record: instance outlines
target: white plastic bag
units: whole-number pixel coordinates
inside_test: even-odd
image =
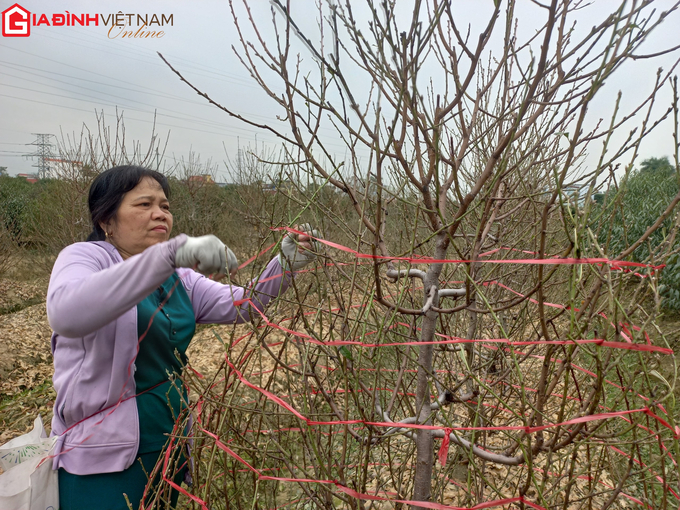
[[[59,510],[58,482],[58,473],[52,469],[52,460],[46,458],[51,454],[57,437],[47,438],[40,415],[34,422],[34,427],[32,431],[16,438],[0,446],[0,466],[4,471],[0,476],[0,510]]]

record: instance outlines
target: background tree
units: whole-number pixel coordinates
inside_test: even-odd
[[[654,174],[661,176],[669,176],[675,174],[675,168],[669,161],[668,157],[656,158],[652,157],[644,160],[640,164],[640,173]]]
[[[613,215],[605,214],[601,217],[612,224],[600,227],[609,233],[607,241],[610,252],[617,253],[623,250],[635,240],[643,236],[646,230],[661,216],[680,190],[677,168],[669,162],[668,157],[644,159],[640,164],[638,169],[630,172],[618,186],[601,195],[602,199],[599,203],[605,211],[614,211]],[[676,214],[673,210],[652,234],[631,253],[631,260],[654,264],[659,254],[672,253],[666,259],[666,266],[661,274],[660,295],[664,298],[663,307],[673,310],[680,309],[680,277],[677,250],[678,246],[674,226],[677,220]]]

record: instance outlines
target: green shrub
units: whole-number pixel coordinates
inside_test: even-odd
[[[660,292],[663,298],[663,306],[668,309],[673,310],[680,310],[680,255],[674,254],[669,258],[665,268],[663,269],[661,279]]]
[[[680,189],[675,169],[666,157],[645,159],[638,169],[632,172],[621,188],[618,194],[611,191],[599,201],[604,207],[615,207],[615,213],[611,221],[609,244],[609,253],[615,256],[623,251],[641,237],[649,227],[653,225],[669,205]],[[680,258],[676,255],[672,255],[662,273],[660,290],[665,308],[676,310],[680,309]],[[628,259],[638,262],[651,263],[656,249],[669,238],[675,219],[672,213],[631,255]],[[676,240],[675,246],[680,245]]]
[[[13,243],[22,244],[27,242],[27,232],[30,219],[31,211],[35,205],[36,200],[41,194],[43,186],[39,183],[32,184],[23,178],[16,178],[5,176],[0,176],[0,221],[4,230],[9,236]]]

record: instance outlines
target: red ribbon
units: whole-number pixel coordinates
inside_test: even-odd
[[[479,262],[505,264],[561,265],[562,264],[570,265],[585,264],[605,264],[610,265],[613,270],[620,270],[624,267],[638,267],[656,269],[662,269],[666,265],[653,265],[635,262],[616,260],[605,258],[568,258],[556,257],[541,259],[498,259],[479,261],[479,260],[455,259],[435,259],[427,257],[410,256],[412,257],[384,256],[362,253],[345,246],[321,238],[310,236],[315,240],[330,247],[352,254],[358,258],[377,260],[396,260],[414,263],[446,263],[465,264],[475,262]],[[288,227],[276,227],[271,229],[274,231],[286,231],[291,233],[305,235],[309,236],[309,233],[305,233]]]
[[[450,428],[445,428],[444,431],[445,432],[438,454],[438,458],[441,465],[444,466],[446,465],[448,453],[450,442],[450,435],[454,430]]]
[[[239,270],[242,269],[248,265],[256,259],[262,255],[267,252],[277,244],[275,243],[274,243],[269,246],[247,260],[239,266],[238,267]]]

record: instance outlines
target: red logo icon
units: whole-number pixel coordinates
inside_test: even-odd
[[[30,12],[17,3],[2,12],[2,35],[5,37],[26,37],[30,36]]]

